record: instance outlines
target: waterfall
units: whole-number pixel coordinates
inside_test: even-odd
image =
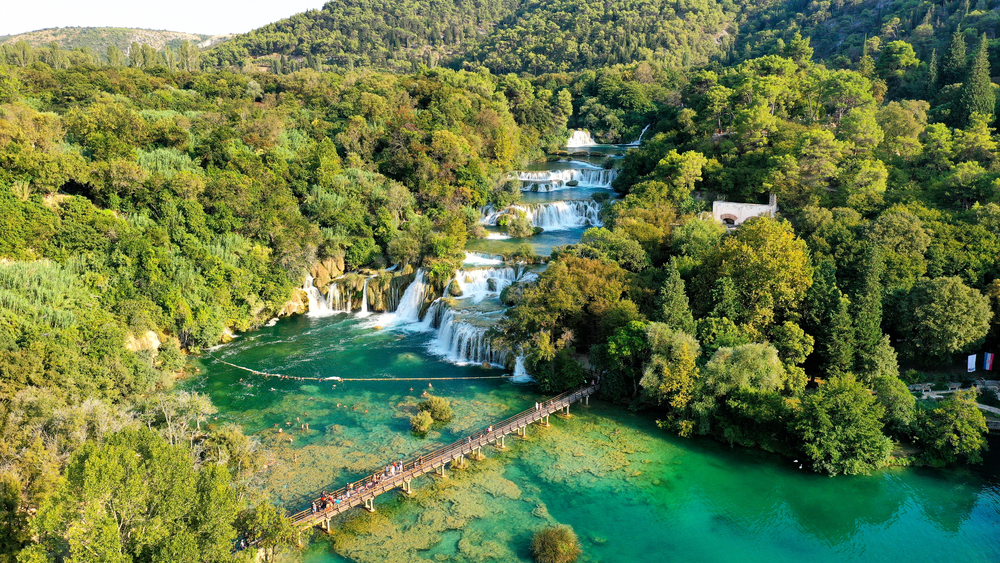
[[[313,285],[314,279],[311,275],[307,275],[304,282],[303,289],[306,291],[308,299],[308,309],[307,316],[314,317],[321,317],[330,316],[336,312],[330,308],[320,291]]]
[[[574,168],[542,171],[518,171],[511,177],[522,182],[522,191],[537,191],[544,192],[561,190],[571,187],[612,189],[611,184],[618,175],[618,171],[614,169],[594,168]],[[576,186],[566,185],[571,182],[576,182]]]
[[[597,144],[591,136],[590,132],[586,130],[581,129],[579,130],[573,130],[571,135],[568,140],[566,146],[568,148],[576,148],[596,146]]]
[[[404,322],[415,322],[419,321],[419,314],[423,303],[426,298],[427,287],[424,269],[418,269],[414,279],[406,289],[395,312],[398,320]]]
[[[454,309],[448,308],[441,315],[437,336],[431,346],[431,351],[444,357],[450,362],[458,364],[481,364],[485,362],[495,365],[501,366],[505,363],[508,353],[504,350],[494,349],[492,339],[488,336],[489,326],[480,326],[459,318],[458,314]]]
[[[542,228],[548,231],[562,230],[590,226],[597,227],[604,226],[599,217],[601,204],[592,200],[581,200],[579,201],[561,201],[550,203],[526,205],[516,205],[496,211],[492,206],[486,206],[481,209],[482,216],[481,223],[487,225],[497,225],[499,219],[504,215],[510,213],[512,209],[521,211],[531,218],[533,226]]]
[[[627,145],[630,146],[638,146],[641,144],[643,135],[644,135],[651,125],[652,124],[647,124],[642,130],[637,140],[632,142]]]
[[[340,298],[341,298],[339,286],[335,281],[329,287],[328,291],[327,300],[333,310],[337,311],[340,304]]]
[[[483,253],[470,251],[465,251],[466,258],[463,262],[463,265],[476,266],[493,266],[503,264],[504,261],[502,256],[491,255]]]
[[[519,354],[515,359],[515,363],[513,375],[511,381],[518,383],[524,383],[534,381],[533,377],[527,373],[525,365],[525,356]]]
[[[496,268],[492,267],[482,269],[460,270],[456,272],[454,280],[458,286],[461,292],[460,298],[464,300],[469,299],[474,303],[478,303],[488,296],[497,295],[504,289],[520,278],[520,273],[516,267],[504,267]]]
[[[366,317],[370,315],[368,308],[367,290],[369,281],[371,279],[370,277],[365,279],[363,287],[362,301],[361,308],[358,314],[359,317]]]

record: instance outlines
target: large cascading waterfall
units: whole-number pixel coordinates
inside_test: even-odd
[[[538,227],[551,231],[591,226],[595,227],[604,226],[599,217],[601,204],[592,200],[581,200],[579,201],[561,201],[549,203],[525,205],[516,205],[497,210],[490,206],[482,207],[481,212],[483,216],[482,224],[495,226],[503,215],[510,213],[511,209],[523,212],[531,219],[533,226]]]
[[[512,177],[522,182],[522,191],[533,191],[546,192],[566,189],[571,187],[612,189],[611,185],[619,173],[616,169],[592,168],[573,168],[543,171],[519,171]],[[575,182],[575,185],[567,185],[571,182]]]
[[[592,137],[589,131],[580,129],[582,130],[574,130],[567,141],[566,148],[576,148],[596,146],[596,142]]]
[[[503,290],[514,282],[535,280],[537,276],[516,267],[465,269],[457,271],[453,280],[461,295],[454,295],[449,291],[431,304],[421,324],[428,329],[436,329],[437,333],[431,345],[431,351],[444,357],[450,362],[462,364],[478,364],[487,363],[501,367],[506,364],[509,354],[508,350],[496,346],[488,332],[502,316],[504,309],[498,302],[486,301],[487,297],[497,298]]]
[[[303,289],[306,291],[308,299],[308,309],[307,316],[314,317],[323,317],[333,315],[336,311],[330,307],[320,291],[314,285],[314,279],[312,275],[307,275],[304,282]]]
[[[504,366],[509,353],[504,349],[495,348],[493,340],[488,333],[491,326],[477,324],[481,321],[488,321],[485,315],[481,316],[475,316],[472,323],[459,311],[447,307],[441,316],[440,327],[432,347],[433,351],[443,356],[453,363],[464,364],[472,363],[477,364],[487,363],[499,366]]]

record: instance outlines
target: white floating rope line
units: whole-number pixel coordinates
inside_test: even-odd
[[[432,381],[455,380],[504,379],[514,377],[511,375],[483,376],[470,376],[427,378],[344,378],[333,376],[324,378],[314,377],[292,376],[272,373],[256,370],[228,362],[217,357],[211,354],[207,354],[217,361],[235,368],[249,372],[255,375],[261,375],[265,377],[276,377],[282,379],[286,379],[302,381],[381,381],[385,382],[392,381]]]

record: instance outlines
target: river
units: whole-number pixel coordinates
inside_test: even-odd
[[[355,508],[328,536],[319,532],[303,556],[306,562],[531,561],[529,545],[534,530],[555,523],[571,525],[581,539],[584,562],[838,562],[842,561],[997,562],[1000,557],[1000,442],[981,467],[942,469],[898,468],[858,477],[825,477],[801,468],[792,460],[763,452],[729,447],[707,439],[682,439],[656,428],[653,413],[636,413],[592,399],[590,406],[574,405],[568,418],[553,417],[550,428],[530,427],[526,438],[508,437],[506,452],[486,447],[487,458],[441,478],[426,476],[414,481],[415,497],[391,494],[378,497],[374,515]],[[543,397],[532,384],[495,378],[505,370],[481,367],[482,356],[462,366],[454,345],[441,345],[441,330],[388,313],[363,317],[342,312],[320,318],[297,316],[244,335],[201,358],[202,375],[187,386],[208,394],[220,411],[213,423],[235,422],[257,436],[273,457],[263,483],[274,499],[294,511],[308,506],[309,499],[323,489],[335,489],[398,459],[440,446],[528,407]],[[456,415],[451,423],[419,438],[410,432],[408,420],[425,391],[450,399]],[[496,292],[485,292],[453,307],[469,316],[494,316]],[[215,358],[261,371],[306,378],[374,378],[378,381],[320,381],[266,378],[223,364]],[[572,243],[584,226],[554,232]],[[561,200],[527,197],[529,203]],[[432,381],[403,381],[399,378],[426,378]]]

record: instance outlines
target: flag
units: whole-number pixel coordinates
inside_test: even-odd
[[[974,354],[968,357],[968,372],[974,372],[976,369],[976,360],[977,356],[978,355]]]
[[[983,370],[993,370],[994,353],[984,353],[984,359]]]

